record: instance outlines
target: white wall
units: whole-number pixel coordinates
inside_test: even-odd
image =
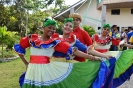
[[[120,11],[120,15],[111,15],[111,9],[107,9],[106,17],[107,23],[111,24],[109,25],[114,25],[115,24],[119,26],[120,28],[123,27],[133,26],[133,14],[131,14],[131,8],[121,8]]]
[[[89,17],[99,20],[101,20],[100,16],[101,18],[101,11],[99,10],[97,10],[97,4],[96,0],[92,0],[92,2],[89,9],[88,8],[88,12],[87,10],[90,0],[89,0],[76,12],[82,15],[83,16],[86,14],[87,17]],[[85,25],[89,25],[87,26],[92,25],[96,30],[98,26],[98,23],[100,27],[101,26],[101,22],[96,21],[91,19],[85,18],[85,21],[84,18],[82,18],[83,20],[83,24]],[[86,13],[87,11],[87,15]]]
[[[133,26],[133,14],[131,14],[131,8],[123,8],[121,9],[120,10],[120,15],[111,15],[111,9],[107,9],[106,16],[106,23],[109,23],[111,26],[115,24],[119,26],[121,30],[121,27],[124,27]],[[87,16],[95,19],[101,20],[101,10],[97,10],[97,3],[96,1],[98,0],[92,0],[92,2],[89,9],[87,13]],[[83,20],[85,25],[91,25],[96,29],[99,27],[97,26],[101,26],[101,22],[96,21],[91,19],[86,18],[84,22],[84,18]],[[76,12],[82,15],[83,16],[84,16],[87,10],[90,0],[89,0]]]

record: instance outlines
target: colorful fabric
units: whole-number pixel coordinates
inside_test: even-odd
[[[38,88],[39,84],[41,88],[49,88],[47,87],[56,88],[75,88],[108,88],[108,85],[105,86],[106,81],[107,82],[106,78],[109,77],[109,71],[110,71],[104,62],[101,63],[98,61],[93,62],[91,61],[75,63],[73,63],[57,62],[52,61],[47,67],[48,70],[49,66],[51,70],[52,69],[52,71],[50,70],[51,71],[46,72],[46,70],[40,69],[35,69],[37,70],[38,70],[36,74],[37,76],[35,77],[38,77],[39,74],[45,76],[40,76],[45,78],[43,79],[46,80],[48,80],[48,77],[50,81],[48,81],[40,82],[40,83],[33,81],[32,82],[28,80],[24,81],[27,83],[25,84],[24,84],[22,88],[27,88],[31,87]],[[32,75],[33,73],[31,71],[36,70],[34,69],[33,68],[30,72],[29,78],[30,77],[34,77]],[[23,80],[22,79],[25,73],[21,75],[21,80],[21,84]],[[43,73],[45,74],[40,74],[40,71],[43,70]],[[53,77],[53,80],[50,79]],[[63,74],[62,75],[62,76],[59,75]],[[36,79],[39,80],[39,78]],[[113,65],[112,63],[111,66]],[[67,73],[62,73],[65,72]],[[41,67],[43,67],[42,65]],[[57,68],[54,68],[55,67]],[[27,73],[28,75],[28,72]],[[43,80],[42,78],[41,79]],[[40,85],[41,84],[43,85]]]
[[[114,78],[117,78],[123,73],[131,66],[132,66],[133,62],[133,50],[124,50],[126,51],[122,51],[120,56],[118,60],[116,62],[115,71]]]
[[[132,35],[129,40],[130,43],[133,43],[133,35]]]
[[[45,27],[51,25],[55,26],[56,28],[56,21],[49,19],[45,19],[44,24],[43,22],[43,27]]]
[[[130,39],[133,34],[133,31],[131,31],[127,33],[127,37],[128,37],[127,41],[129,42]]]
[[[65,18],[64,21],[65,25],[67,22],[71,22],[73,27],[74,25],[73,18]]]
[[[116,58],[112,57],[114,58],[111,58],[107,61],[105,61],[107,65],[108,62],[109,66],[109,69],[110,71],[107,77],[106,76],[106,80],[102,88],[113,88],[113,79],[115,66],[116,60]],[[96,88],[98,88],[97,86]],[[100,87],[99,86],[99,88],[100,88]]]
[[[103,40],[99,39],[99,36],[96,34],[94,34],[93,38],[95,42],[97,42],[99,44],[105,46],[103,45],[108,45],[112,40],[113,39],[109,36],[105,37],[107,38]]]
[[[76,36],[74,35],[73,35],[68,38],[62,39],[64,38],[60,38],[61,41],[71,43],[69,44],[73,47],[77,47],[78,49],[79,50],[83,52],[86,52],[87,50],[87,46],[86,46],[77,39],[76,40]],[[58,56],[62,57],[65,57],[66,55],[60,52],[54,52],[53,56],[56,57],[60,57]]]
[[[29,40],[26,38],[22,39],[23,41],[23,45],[26,46],[25,43],[27,44],[27,40],[30,44],[30,60],[26,73],[24,73],[25,75],[26,76],[22,75],[20,79],[21,79],[20,81],[22,88],[50,88],[48,87],[55,88],[94,88],[92,85],[95,80],[98,76],[99,81],[95,81],[98,82],[93,86],[103,86],[105,82],[104,78],[105,80],[108,73],[107,65],[103,62],[102,63],[99,61],[92,62],[76,63],[57,62],[54,61],[50,62],[48,61],[51,61],[47,59],[50,59],[52,57],[53,53],[57,51],[61,51],[62,53],[67,54],[66,57],[71,55],[74,48],[71,47],[63,42],[60,41],[55,39],[51,39],[47,41],[41,41],[39,37],[36,35],[30,35],[32,36],[28,37]],[[22,47],[21,44],[19,44],[20,48]],[[99,76],[97,75],[99,72]],[[16,50],[15,46],[14,49]],[[41,62],[43,62],[44,63],[39,63]],[[99,78],[100,75],[100,80]],[[22,78],[25,77],[24,79]],[[25,42],[24,40],[25,39]],[[36,59],[38,60],[35,60]],[[39,59],[39,62],[38,61]]]
[[[116,60],[115,66],[113,80],[113,86],[116,87],[120,86],[121,85],[128,79],[130,79],[131,74],[132,76],[133,70],[133,53],[132,55],[133,51],[133,50],[127,50],[123,51],[112,51],[106,53],[110,55],[111,55],[115,57],[116,57],[117,61]]]
[[[79,27],[75,29],[74,29],[72,33],[70,34],[73,35],[73,34],[76,35],[76,38],[85,45],[89,46],[92,45],[92,40],[88,33]],[[76,57],[74,59],[81,62],[84,62],[86,60],[84,58]]]
[[[128,79],[130,78],[131,74],[132,72],[133,74],[133,67],[132,69],[133,65],[133,50],[126,50],[124,51],[110,51],[106,52],[106,54],[114,56],[117,60],[115,64],[114,74],[113,79],[114,79],[113,82],[114,80],[113,85],[115,87],[117,87],[123,83]],[[104,45],[105,46],[99,45],[99,49],[104,50],[106,48],[107,50],[107,47],[105,47],[109,45]],[[94,48],[96,48],[95,45]],[[99,39],[101,38],[96,38]]]
[[[110,31],[111,28],[109,24],[105,24],[104,23],[103,28],[108,28]]]
[[[125,81],[130,80],[130,78],[133,72],[133,65],[129,67],[124,73],[119,76],[119,78],[114,78],[113,81],[113,85],[114,87],[118,87],[124,83]]]

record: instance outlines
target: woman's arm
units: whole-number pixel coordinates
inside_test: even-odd
[[[99,52],[94,50],[89,49],[88,52],[93,55],[97,56],[108,59],[111,57],[112,57],[112,56],[102,53]]]
[[[24,55],[20,55],[19,53],[19,56],[23,62],[26,66],[28,65],[28,61],[25,59]]]
[[[19,56],[25,65],[27,70],[27,68],[29,63],[25,58],[24,55],[20,55],[19,53]]]
[[[76,51],[73,51],[73,55],[77,56],[78,57],[87,58],[91,60],[102,60],[100,58],[86,54],[78,50],[74,50]]]

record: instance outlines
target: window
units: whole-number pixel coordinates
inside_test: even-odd
[[[120,31],[120,27],[117,27],[118,31]]]
[[[131,14],[133,14],[133,9],[131,9]]]
[[[98,27],[98,30],[102,29],[100,28],[102,27]]]
[[[114,9],[116,10],[111,10],[111,15],[120,15],[120,9]]]

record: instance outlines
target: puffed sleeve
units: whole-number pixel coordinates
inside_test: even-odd
[[[87,46],[82,43],[77,39],[76,40],[76,44],[75,42],[74,47],[75,47],[79,48],[77,49],[83,52],[86,52],[87,48]]]
[[[20,43],[19,44],[15,44],[13,48],[18,54],[24,55],[26,51],[24,50],[29,47],[30,47],[30,45],[28,37],[25,37],[20,39]]]
[[[54,47],[55,51],[61,52],[65,54],[66,54],[66,60],[70,60],[70,56],[72,56],[74,51],[78,49],[75,49],[77,48],[71,47],[70,46],[68,43],[64,42],[60,42],[59,44]]]

